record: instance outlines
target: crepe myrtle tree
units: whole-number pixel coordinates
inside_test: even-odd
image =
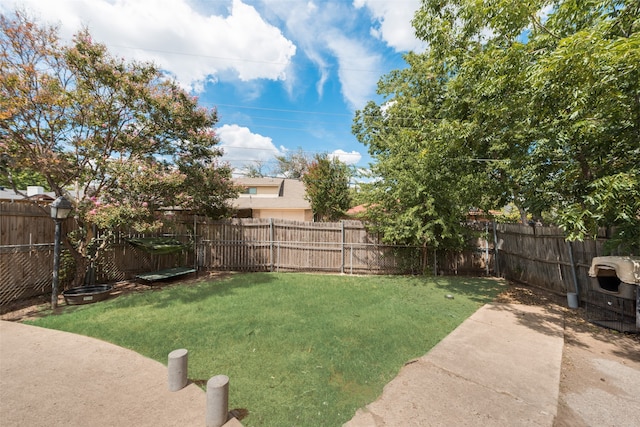
[[[216,111],[199,106],[197,98],[189,95],[152,64],[127,61],[111,56],[105,46],[93,41],[87,28],[78,32],[70,44],[62,44],[57,28],[39,24],[24,12],[19,10],[10,15],[0,15],[0,153],[0,168],[5,179],[16,191],[18,182],[15,178],[23,171],[31,171],[41,177],[57,196],[63,195],[73,202],[78,230],[67,236],[67,247],[75,260],[76,272],[72,286],[82,283],[88,262],[105,245],[92,234],[95,227],[112,231],[116,227],[132,227],[139,231],[152,231],[162,226],[164,219],[156,213],[162,207],[179,207],[217,219],[230,214],[229,200],[237,196],[238,190],[231,182],[231,168],[218,160],[222,153],[213,127],[217,121]]]

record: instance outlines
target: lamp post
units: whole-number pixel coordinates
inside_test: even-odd
[[[50,216],[54,219],[55,223],[54,259],[52,285],[52,296],[51,301],[52,309],[57,308],[60,255],[61,225],[62,221],[68,217],[72,209],[72,205],[67,199],[60,195],[50,206]]]

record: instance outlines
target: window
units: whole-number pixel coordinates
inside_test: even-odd
[[[257,194],[257,187],[246,187],[243,194],[248,194],[253,195]]]

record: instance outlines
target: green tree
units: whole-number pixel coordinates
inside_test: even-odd
[[[177,206],[217,218],[230,213],[229,199],[237,195],[237,190],[231,182],[231,168],[217,160],[221,154],[213,127],[217,121],[216,112],[198,106],[197,99],[187,94],[174,82],[166,79],[158,68],[151,64],[129,62],[111,57],[104,46],[93,42],[87,29],[78,33],[70,45],[64,45],[59,41],[56,27],[40,26],[19,10],[13,16],[0,16],[0,148],[9,155],[3,158],[3,171],[9,177],[25,169],[40,174],[53,191],[72,200],[79,231],[69,237],[69,247],[76,261],[77,271],[74,286],[82,282],[87,261],[101,247],[92,234],[93,225],[108,229],[118,226],[131,226],[141,231],[157,229],[163,223],[157,209]]]
[[[557,213],[556,221],[567,230],[569,239],[581,239],[586,236],[594,236],[599,226],[617,226],[618,233],[614,241],[621,244],[620,250],[629,253],[640,253],[640,132],[640,3],[633,1],[595,1],[579,7],[571,2],[563,2],[545,24],[548,30],[547,36],[532,40],[532,48],[548,49],[549,53],[541,57],[530,68],[529,79],[533,89],[532,104],[536,106],[532,115],[532,122],[539,131],[531,155],[533,161],[547,166],[537,168],[534,183],[545,188],[550,199],[550,205]]]
[[[476,161],[475,147],[466,140],[471,126],[456,117],[447,117],[442,113],[449,107],[446,72],[439,62],[425,55],[410,54],[405,57],[410,68],[394,71],[379,82],[379,92],[389,100],[380,106],[370,102],[363,111],[357,113],[353,130],[358,139],[369,146],[369,153],[377,160],[372,166],[372,173],[381,178],[364,185],[363,190],[370,200],[368,216],[374,229],[380,232],[387,243],[422,245],[437,248],[460,248],[464,243],[464,235],[461,223],[476,200],[481,199],[482,190],[488,182],[482,172],[484,164]]]
[[[640,240],[630,230],[640,230],[640,212],[638,203],[640,135],[640,3],[628,0],[556,1],[526,1],[424,0],[414,19],[416,34],[430,45],[423,54],[406,54],[407,68],[394,71],[380,80],[378,91],[385,99],[381,106],[371,103],[356,115],[353,131],[377,161],[374,170],[381,179],[372,186],[371,203],[379,205],[378,223],[392,235],[403,229],[405,238],[438,244],[458,234],[458,225],[469,207],[494,208],[512,202],[525,214],[555,213],[555,221],[567,230],[569,239],[580,239],[594,233],[598,226],[618,226],[630,251],[639,250]],[[411,220],[415,213],[432,211],[430,201],[444,191],[449,199],[437,202],[431,216]],[[392,211],[393,199],[408,205],[398,214]],[[426,225],[434,221],[449,230],[446,234]],[[409,216],[399,228],[403,212]]]
[[[326,154],[316,154],[307,171],[302,177],[306,190],[306,197],[310,202],[315,218],[319,221],[334,221],[340,218],[350,206],[350,198],[349,185],[351,174],[350,167],[335,157],[331,158]]]
[[[45,177],[38,173],[28,170],[22,169],[18,169],[10,171],[0,163],[0,170],[2,171],[0,174],[0,186],[3,187],[15,189],[15,188],[24,190],[29,186],[42,186],[46,191],[50,190],[46,181]],[[3,160],[5,164],[8,163],[8,154],[6,154],[7,158]],[[0,162],[3,162],[1,158]]]

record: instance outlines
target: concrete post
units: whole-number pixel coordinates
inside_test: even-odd
[[[206,427],[221,427],[227,422],[228,412],[228,396],[229,378],[225,375],[218,375],[208,379],[206,390]]]
[[[188,351],[185,349],[180,349],[170,352],[168,358],[168,386],[170,391],[173,392],[179,391],[187,385],[188,365]]]

